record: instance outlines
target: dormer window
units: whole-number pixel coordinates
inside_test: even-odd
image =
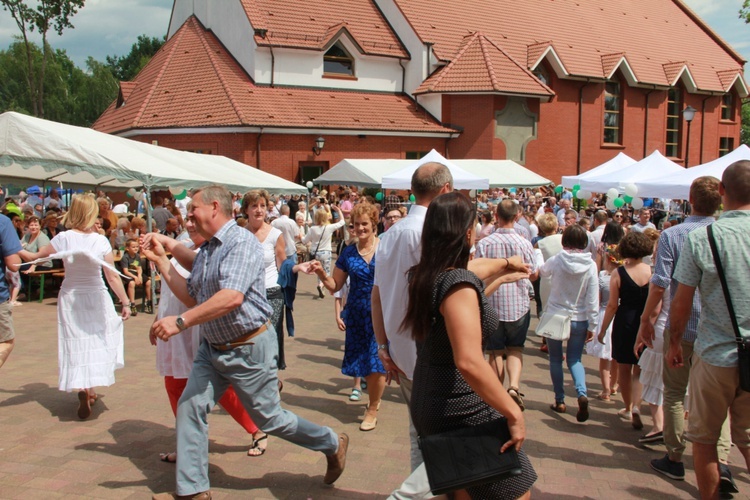
[[[343,47],[340,42],[336,42],[324,55],[324,74],[354,76],[354,60]]]

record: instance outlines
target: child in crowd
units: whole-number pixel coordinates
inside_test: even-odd
[[[135,292],[136,286],[144,285],[143,276],[143,270],[141,264],[141,257],[139,254],[139,244],[137,240],[133,239],[127,239],[125,246],[125,251],[119,263],[122,273],[132,279],[127,281],[126,288],[131,307],[131,315],[136,317],[137,311],[135,301]],[[151,300],[151,282],[148,278],[145,283],[145,293],[146,295],[145,312],[149,314],[153,314],[153,308]]]

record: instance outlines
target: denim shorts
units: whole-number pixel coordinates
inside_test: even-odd
[[[490,335],[484,350],[522,350],[524,346],[530,324],[530,310],[527,313],[516,321],[508,322],[500,321],[497,330]]]

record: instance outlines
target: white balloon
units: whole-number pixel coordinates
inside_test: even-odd
[[[133,197],[133,198],[138,201],[142,201],[143,199],[143,192],[139,191],[138,192],[137,191]]]
[[[127,192],[130,197],[134,197],[136,193],[136,189],[134,188],[130,188]]]
[[[638,191],[638,187],[634,184],[633,185],[632,183],[625,186],[624,191],[626,195],[635,198],[637,195]]]
[[[607,195],[608,199],[614,199],[618,197],[619,195],[619,193],[617,189],[616,188],[612,188],[607,191]]]
[[[589,191],[583,190],[578,190],[578,199],[583,200],[588,200],[590,197],[591,199],[591,194]]]
[[[170,187],[169,190],[172,195],[177,195],[181,193],[185,189],[181,187]]]
[[[476,191],[477,190],[473,189],[469,191],[469,194],[470,198],[475,198],[476,196]]]
[[[616,209],[615,205],[614,204],[614,198],[608,198],[605,204],[606,208],[611,211],[615,211]]]
[[[644,207],[644,202],[642,198],[634,198],[631,203],[631,207],[632,206],[634,210],[639,210]]]

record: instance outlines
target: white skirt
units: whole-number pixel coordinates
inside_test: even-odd
[[[114,370],[124,367],[123,321],[115,311],[112,300],[106,289],[101,288],[88,288],[86,289],[61,289],[58,298],[58,348],[59,370],[59,389],[66,392],[101,386],[111,386],[115,381]]]
[[[605,345],[598,342],[598,333],[595,335],[593,340],[585,345],[586,353],[601,359],[608,360],[612,360],[612,321],[605,334]],[[600,322],[603,319],[605,308],[600,308],[599,313]]]
[[[643,387],[642,392],[642,400],[650,404],[657,405],[663,405],[663,362],[664,358],[663,353],[663,338],[657,337],[653,342],[653,348],[646,348],[641,355],[638,363],[641,368],[640,381]]]

